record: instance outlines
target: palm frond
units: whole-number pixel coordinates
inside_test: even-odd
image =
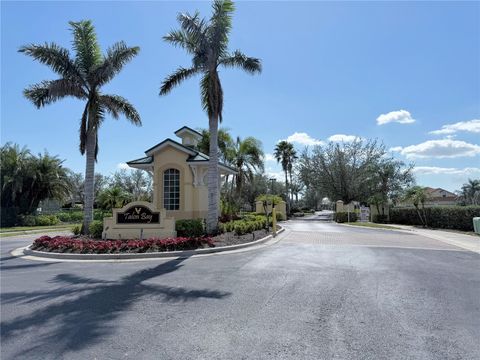
[[[218,56],[222,56],[226,53],[229,39],[229,34],[232,28],[232,15],[235,9],[233,1],[229,0],[215,0],[212,5],[212,15],[210,19],[210,25],[208,28],[208,35],[210,46],[214,49]]]
[[[175,46],[181,47],[191,53],[195,53],[196,46],[197,46],[194,40],[186,31],[180,30],[173,30],[163,37],[164,41],[168,42]]]
[[[57,80],[45,81],[30,86],[24,90],[24,96],[28,99],[38,108],[54,102],[65,97],[70,96],[82,99],[86,98],[87,95],[81,86],[74,81],[67,79],[59,79]]]
[[[84,20],[77,22],[69,22],[71,27],[74,39],[72,44],[74,49],[76,52],[76,62],[81,69],[86,74],[88,74],[94,66],[98,66],[102,62],[102,57],[94,26],[90,20]]]
[[[133,105],[129,103],[127,99],[117,95],[100,95],[99,98],[100,107],[105,109],[107,111],[117,120],[120,114],[122,114],[135,125],[140,126],[141,124],[141,119],[139,114]]]
[[[139,47],[128,47],[125,42],[121,41],[116,43],[107,50],[107,53],[102,64],[97,67],[90,75],[89,80],[94,83],[100,86],[109,82],[114,76],[120,72],[124,65],[130,61],[139,53],[140,49]]]
[[[70,58],[70,54],[68,50],[54,43],[46,43],[42,45],[36,45],[34,44],[22,46],[18,51],[32,57],[39,62],[48,66],[55,72],[64,78],[73,79],[77,81],[82,81],[82,76],[74,60]]]
[[[221,59],[218,63],[226,67],[237,67],[242,69],[252,74],[257,73],[261,73],[262,67],[260,59],[247,56],[237,49],[234,53]]]
[[[169,93],[174,87],[178,85],[183,81],[196,74],[199,70],[195,67],[187,68],[180,67],[173,73],[166,78],[162,83],[160,91],[160,95],[165,95]]]
[[[87,136],[87,128],[88,116],[89,102],[87,102],[82,115],[80,123],[80,128],[79,132],[80,142],[79,149],[81,154],[84,155],[85,153],[85,148]]]
[[[219,121],[222,122],[223,100],[223,92],[220,81],[218,77],[218,73],[214,72],[208,72],[203,75],[200,85],[201,89],[201,100],[203,109],[206,111],[209,117],[218,117]]]
[[[193,16],[188,13],[182,13],[178,14],[177,19],[181,26],[181,27],[191,39],[198,43],[205,40],[206,24],[205,20],[200,18],[200,15],[198,11],[196,11]]]

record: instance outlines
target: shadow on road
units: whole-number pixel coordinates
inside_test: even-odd
[[[37,348],[45,351],[45,345],[49,348],[54,358],[67,350],[74,351],[102,341],[106,337],[114,332],[115,328],[114,321],[134,302],[145,296],[159,296],[162,302],[183,302],[194,301],[200,298],[223,299],[231,293],[205,289],[200,290],[172,287],[160,285],[143,284],[144,281],[178,270],[185,259],[180,260],[175,259],[151,268],[140,270],[122,278],[118,281],[108,281],[86,278],[70,274],[59,274],[50,281],[61,286],[52,290],[25,292],[13,292],[1,294],[1,299],[3,304],[20,302],[25,304],[52,301],[56,302],[40,308],[28,315],[18,317],[12,320],[1,323],[1,335],[4,342],[27,331],[31,332],[43,328],[34,342],[27,348],[16,354],[17,358],[33,354]],[[54,300],[59,297],[69,297],[61,302]],[[49,328],[53,329],[44,334],[44,330]]]

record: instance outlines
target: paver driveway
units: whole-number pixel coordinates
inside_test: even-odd
[[[2,239],[1,280],[1,309],[2,359],[476,359],[480,358],[480,256],[438,241],[398,232],[355,228],[322,222],[296,221],[285,224],[287,230],[278,243],[254,250],[178,260],[91,263],[30,261],[9,256],[9,250],[29,242],[24,239]]]

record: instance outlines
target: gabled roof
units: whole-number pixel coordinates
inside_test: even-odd
[[[209,159],[209,156],[203,153],[193,149],[171,139],[167,138],[167,139],[161,142],[145,151],[146,157],[141,158],[127,162],[128,165],[134,167],[144,165],[153,164],[153,154],[158,151],[167,146],[171,146],[179,150],[184,152],[190,156],[185,160],[189,163],[208,163]],[[219,167],[227,171],[231,172],[236,173],[235,169],[223,163],[218,163]]]
[[[180,137],[184,133],[189,133],[196,136],[202,137],[202,134],[195,130],[187,126],[183,126],[183,127],[175,131],[174,134]]]

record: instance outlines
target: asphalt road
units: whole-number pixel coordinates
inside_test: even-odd
[[[230,254],[222,254],[178,260],[88,263],[68,262],[40,262],[11,257],[8,252],[29,242],[31,237],[1,239],[1,359],[10,359],[363,359],[480,359],[480,255],[431,239],[392,231],[362,229],[315,221],[297,221],[286,224],[287,230],[278,243],[259,249]]]

